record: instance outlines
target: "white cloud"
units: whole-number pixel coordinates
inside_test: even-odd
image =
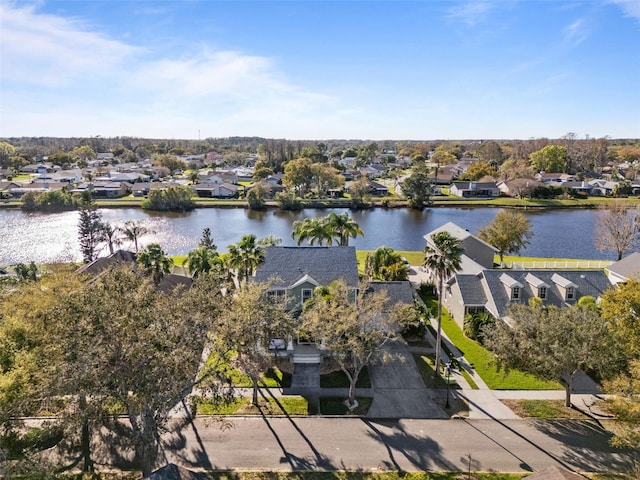
[[[0,17],[2,17],[2,29],[0,35],[2,42],[2,79],[26,83],[56,86],[68,85],[76,79],[102,75],[119,67],[127,57],[140,50],[137,48],[92,32],[79,20],[37,13],[34,5],[14,7],[7,3],[0,3]]]
[[[565,41],[573,45],[578,45],[584,41],[587,37],[587,30],[585,22],[581,18],[568,25],[564,30],[564,35]]]
[[[470,26],[474,26],[482,22],[493,7],[492,2],[484,1],[468,1],[450,8],[448,12],[449,18],[458,21],[460,21]]]
[[[271,58],[230,51],[210,51],[205,47],[199,52],[188,56],[165,53],[163,58],[151,58],[152,50],[130,45],[93,32],[81,20],[37,13],[36,6],[16,7],[2,4],[0,12],[3,20],[2,36],[3,114],[0,120],[0,130],[6,135],[127,135],[176,137],[208,128],[240,135],[250,132],[275,134],[276,129],[286,130],[288,125],[308,126],[330,112],[352,108],[331,95],[310,91],[289,81]]]
[[[610,0],[610,2],[618,6],[624,12],[625,16],[634,18],[640,22],[640,1],[636,0]]]

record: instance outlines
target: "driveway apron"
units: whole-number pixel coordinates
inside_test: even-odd
[[[425,387],[415,361],[406,344],[399,342],[393,342],[386,347],[385,352],[391,359],[385,362],[379,361],[369,367],[371,383],[374,394],[372,404],[367,415],[368,418],[448,418],[447,414],[437,405],[431,392]]]

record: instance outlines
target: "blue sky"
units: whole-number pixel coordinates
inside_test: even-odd
[[[558,138],[571,131],[582,137],[640,138],[640,0],[542,1],[282,1],[54,1],[20,2],[0,0],[0,136],[129,136],[159,138],[250,136],[296,139],[501,139],[541,137]]]

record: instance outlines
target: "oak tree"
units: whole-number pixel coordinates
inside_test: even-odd
[[[478,237],[489,244],[495,247],[498,251],[501,265],[504,265],[504,255],[510,253],[517,253],[528,245],[533,233],[530,221],[524,214],[510,210],[506,210],[498,213],[491,224],[481,229],[478,233]]]

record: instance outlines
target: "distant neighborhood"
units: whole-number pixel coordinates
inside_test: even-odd
[[[325,143],[297,142],[294,149],[289,142],[266,141],[240,151],[238,146],[215,149],[215,142],[169,148],[155,144],[130,150],[118,143],[109,151],[81,143],[45,155],[54,148],[35,148],[23,139],[19,142],[0,142],[0,198],[17,199],[30,192],[34,194],[57,191],[79,194],[88,190],[95,199],[116,199],[129,196],[146,197],[153,191],[178,186],[189,187],[194,197],[224,199],[246,198],[251,190],[263,200],[277,199],[280,194],[292,194],[300,198],[409,198],[444,195],[467,199],[504,197],[525,198],[571,198],[625,196],[640,196],[640,147],[632,141],[620,144],[563,138],[557,141],[513,142],[478,141],[465,143],[449,142],[383,146],[376,143],[337,146],[332,149]],[[592,152],[583,150],[595,144],[600,149]]]

